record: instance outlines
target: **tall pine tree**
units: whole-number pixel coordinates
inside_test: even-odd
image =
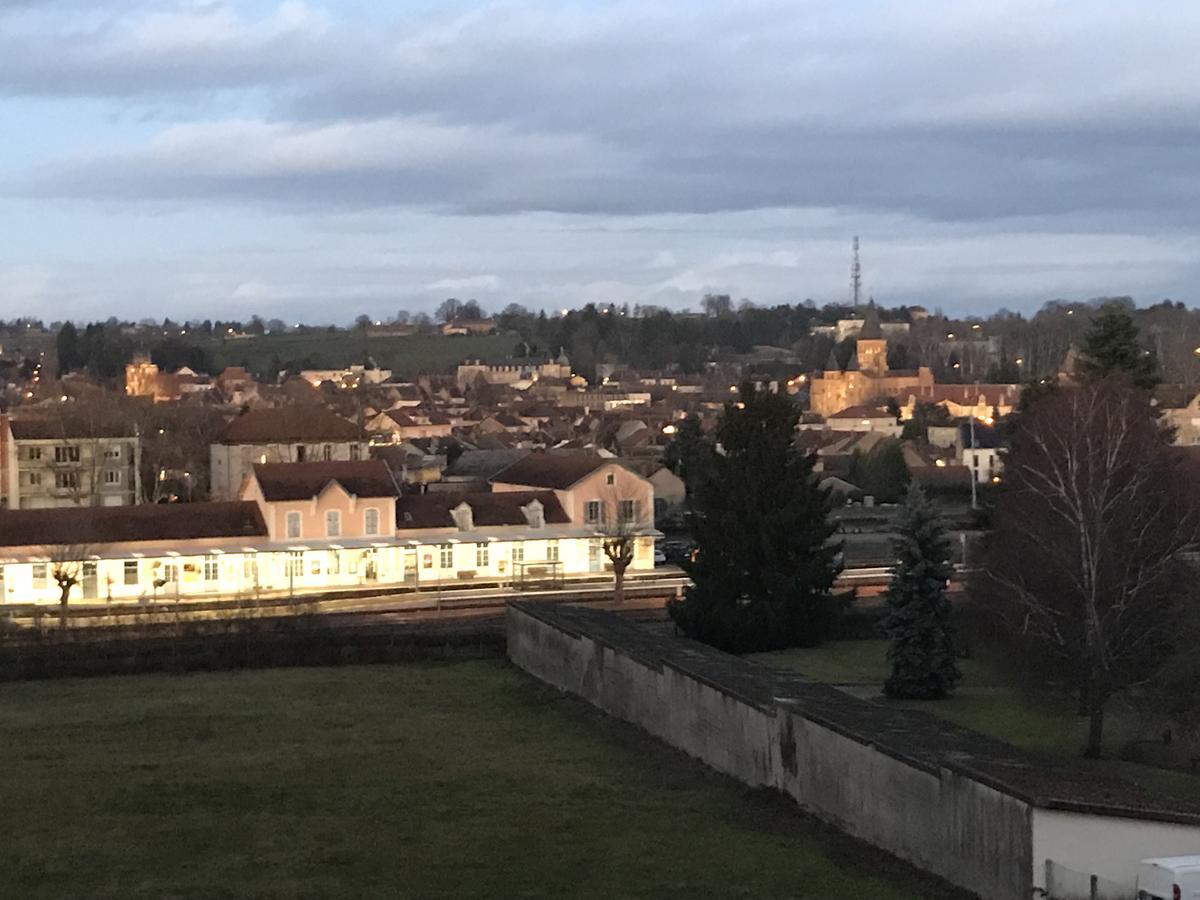
[[[688,472],[693,497],[689,525],[698,547],[697,559],[688,567],[693,583],[683,598],[668,607],[673,618],[687,635],[733,653],[818,644],[829,632],[836,607],[830,591],[838,571],[827,493],[821,490],[813,473],[814,457],[795,448],[793,440],[798,413],[789,396],[755,390],[749,385],[742,387],[740,402],[727,404],[715,435],[719,447],[702,456],[708,460],[701,470]]]
[[[1117,302],[1107,302],[1091,322],[1082,350],[1080,365],[1082,371],[1092,378],[1099,379],[1119,375],[1129,378],[1136,386],[1146,389],[1153,388],[1159,380],[1154,359],[1140,341],[1138,329],[1125,306]]]
[[[951,547],[935,508],[918,485],[911,484],[902,507],[897,549],[899,557],[887,595],[889,613],[883,628],[892,641],[887,654],[891,672],[883,688],[888,697],[910,699],[940,699],[952,691],[961,676],[957,667],[950,605],[946,595],[946,584],[952,572]]]

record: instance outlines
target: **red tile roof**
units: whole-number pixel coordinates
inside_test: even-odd
[[[327,441],[340,442],[366,440],[364,432],[355,424],[322,406],[305,404],[288,406],[276,409],[262,409],[248,411],[231,421],[218,441],[222,444],[260,444]]]
[[[332,482],[338,483],[349,493],[359,497],[382,497],[397,496],[399,492],[387,463],[382,458],[357,461],[335,461],[253,464],[253,472],[267,501],[302,500],[317,496]]]
[[[169,541],[215,538],[266,537],[267,530],[257,504],[251,501],[183,504],[149,504],[126,507],[87,507],[15,510],[0,510],[0,546],[102,545],[122,542]]]
[[[561,490],[567,489],[611,460],[596,455],[574,454],[553,454],[534,452],[515,462],[495,475],[491,481],[500,483]]]
[[[521,508],[536,499],[543,505],[546,524],[569,524],[570,520],[552,491],[515,491],[490,493],[468,493],[434,492],[403,497],[396,505],[397,529],[450,528],[456,526],[450,511],[465,501],[472,509],[473,520],[476,527],[490,527],[510,525],[527,525],[527,520]]]

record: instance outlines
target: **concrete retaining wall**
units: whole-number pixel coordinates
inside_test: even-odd
[[[1200,852],[1200,810],[1163,810],[1128,784],[1104,784],[927,715],[870,703],[788,673],[778,672],[691,642],[655,635],[614,615],[591,610],[515,603],[506,613],[509,659],[538,678],[581,697],[748,784],[779,789],[825,821],[991,900],[1027,900],[1042,883],[1046,857],[1056,854],[1079,871],[1099,872],[1132,888],[1137,862],[1165,837],[1164,852]],[[1144,813],[1155,822],[1131,816]]]

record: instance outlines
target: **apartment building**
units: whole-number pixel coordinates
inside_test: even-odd
[[[59,416],[15,419],[0,415],[0,506],[12,510],[91,506],[128,506],[139,502],[141,495],[140,468],[141,441],[134,429],[117,421],[70,412]]]

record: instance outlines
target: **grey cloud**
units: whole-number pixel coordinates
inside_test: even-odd
[[[0,21],[0,93],[18,96],[132,98],[293,83],[336,61],[340,54],[339,41],[327,33],[323,16],[301,3],[284,3],[268,16],[250,19],[225,2],[173,6],[104,4],[74,10],[77,0],[6,1],[16,9],[39,7],[16,23]],[[59,15],[52,7],[59,5],[66,7]]]
[[[366,159],[356,158],[353,134],[344,163],[315,168],[282,164],[270,170],[228,171],[157,145],[66,163],[39,177],[35,190],[61,195],[159,199],[204,198],[319,207],[414,205],[451,212],[493,214],[530,209],[592,214],[705,213],[782,206],[827,206],[903,212],[954,221],[1092,213],[1098,218],[1157,212],[1173,224],[1193,223],[1199,171],[1193,149],[1200,127],[1200,63],[1193,49],[1200,13],[1178,5],[1176,29],[1125,15],[1118,3],[1014,4],[992,9],[967,4],[882,4],[868,18],[857,4],[757,3],[702,7],[677,2],[661,5],[606,4],[588,8],[506,3],[447,18],[393,26],[372,35],[334,23],[325,34],[315,14],[296,21],[245,22],[221,6],[215,14],[229,20],[210,41],[186,42],[179,53],[155,53],[154,29],[115,28],[95,46],[58,59],[32,50],[0,63],[0,83],[56,92],[84,80],[96,91],[158,90],[282,81],[272,107],[279,123],[302,134],[342,123],[370,128],[411,121],[460,131],[474,152],[417,160],[376,145]],[[266,130],[241,135],[229,128],[229,140],[258,142],[267,156],[277,136]],[[1122,36],[1124,52],[1101,57],[1097,48]],[[217,158],[240,150],[208,145]]]
[[[1196,273],[1200,119],[1200,6],[1171,1],[1153,18],[1118,2],[906,3],[666,3],[490,4],[465,14],[426,12],[372,30],[299,5],[252,18],[222,3],[153,20],[151,7],[62,24],[44,11],[18,10],[25,32],[0,26],[0,93],[105,98],[118,107],[152,96],[202,97],[228,91],[246,118],[178,121],[145,140],[111,132],[114,141],[6,177],[5,193],[95,201],[128,215],[237,206],[239,213],[304,223],[327,238],[315,248],[281,250],[272,263],[222,257],[199,269],[184,305],[206,310],[210,298],[319,313],[333,303],[385,314],[396,305],[427,306],[451,283],[541,307],[593,298],[681,304],[718,289],[762,301],[843,297],[847,234],[864,234],[872,287],[882,299],[959,307],[988,299],[1027,307],[1049,297],[1128,292],[1143,297],[1178,295]],[[22,269],[18,282],[29,296],[88,296],[97,280]],[[327,243],[339,238],[378,248],[369,260],[349,250],[327,264]],[[166,296],[182,267],[171,264],[147,278],[147,292]],[[140,258],[107,288],[116,301],[142,275]]]

